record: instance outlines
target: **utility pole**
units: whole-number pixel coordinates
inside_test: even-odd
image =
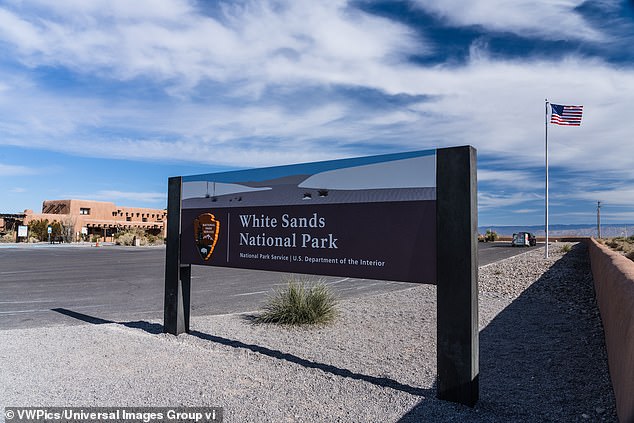
[[[597,227],[598,239],[602,238],[601,237],[601,233],[600,216],[601,201],[597,201]]]

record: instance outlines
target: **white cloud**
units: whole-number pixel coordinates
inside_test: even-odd
[[[42,37],[40,31],[28,22],[6,9],[0,8],[0,34],[3,40],[18,46],[25,52],[32,52],[42,48]]]
[[[574,198],[585,199],[600,194],[591,182],[597,173],[631,181],[634,177],[632,165],[634,122],[629,115],[634,108],[634,70],[576,56],[547,60],[502,60],[488,54],[486,43],[475,41],[466,64],[425,66],[404,60],[410,54],[425,55],[435,48],[405,25],[356,10],[343,0],[314,1],[242,1],[207,4],[214,11],[203,13],[193,1],[177,0],[132,2],[119,0],[49,2],[32,0],[6,2],[0,9],[0,41],[28,70],[55,66],[117,87],[121,80],[171,94],[173,98],[117,95],[113,97],[45,89],[25,71],[23,75],[0,69],[0,145],[32,147],[92,157],[194,162],[239,166],[262,166],[358,155],[355,144],[389,146],[400,149],[417,149],[466,144],[477,146],[480,155],[499,160],[492,166],[479,170],[479,180],[502,190],[480,196],[481,209],[520,205],[528,200],[525,194],[544,184],[541,178],[521,169],[544,166],[544,98],[564,104],[582,104],[586,107],[581,128],[549,127],[551,168],[587,172],[587,193]],[[574,11],[580,0],[541,1],[435,2],[418,0],[419,7],[442,16],[455,25],[480,25],[490,29],[555,40],[570,37],[599,42],[604,38]],[[424,96],[424,100],[396,105],[354,104],[339,96],[311,98],[310,91],[341,87],[358,87],[384,95]],[[608,195],[604,201],[631,201],[633,192]],[[0,175],[21,170],[0,166]]]
[[[11,165],[0,163],[0,176],[16,176],[31,175],[37,173],[36,169],[29,168],[29,167],[17,165]]]
[[[140,203],[166,203],[166,193],[162,192],[132,192],[112,190],[102,190],[100,191],[92,192],[88,194],[76,194],[66,195],[65,198],[84,199],[88,199],[96,201],[108,201],[113,202],[130,201],[137,204]]]
[[[170,102],[140,99],[116,101],[43,92],[36,85],[5,78],[4,84],[10,87],[0,94],[0,126],[4,135],[0,143],[49,149],[90,156],[149,159],[171,159],[220,164],[249,166],[324,159],[354,154],[346,145],[361,141],[368,143],[395,143],[402,149],[417,149],[472,143],[482,154],[499,158],[506,169],[544,166],[544,97],[565,104],[585,105],[582,127],[577,128],[549,126],[549,157],[551,166],[579,170],[609,172],[625,179],[634,179],[630,158],[634,156],[634,145],[626,142],[634,131],[634,120],[629,118],[629,111],[634,109],[634,71],[580,58],[569,58],[563,61],[494,61],[490,59],[475,60],[462,67],[413,68],[409,65],[396,65],[384,71],[384,79],[367,82],[366,86],[386,93],[430,96],[430,100],[386,110],[372,105],[363,108],[345,103],[339,98],[323,98],[314,104],[303,98],[305,106],[298,109],[276,102],[255,100],[235,102],[224,102],[211,97],[202,102],[185,98]],[[518,184],[534,183],[535,179],[516,171],[512,174],[498,174],[497,182],[514,180]],[[481,181],[490,180],[494,175],[481,173]],[[349,82],[364,85],[351,74]],[[290,96],[302,96],[302,92],[290,90]]]
[[[504,208],[504,207],[515,206],[529,202],[529,203],[533,203],[540,198],[533,195],[519,192],[503,195],[505,194],[500,194],[488,193],[480,191],[478,194],[478,210],[494,210]]]
[[[59,65],[87,74],[94,73],[111,78],[127,80],[139,77],[150,77],[167,84],[171,92],[189,91],[202,80],[242,82],[256,90],[269,83],[287,84],[310,80],[337,82],[346,79],[347,74],[365,74],[380,77],[376,72],[378,62],[387,65],[410,52],[420,54],[426,49],[421,39],[404,25],[349,8],[346,0],[276,2],[272,1],[247,1],[219,3],[218,17],[204,15],[190,2],[175,0],[153,2],[145,0],[142,5],[129,1],[67,2],[36,2],[41,14],[33,14],[26,6],[32,6],[32,2],[15,3],[13,8],[0,8],[0,38],[14,47],[22,61],[30,66]]]
[[[601,219],[603,224],[607,223],[620,222],[634,222],[634,211],[619,211],[611,210],[608,208],[603,208],[601,212]],[[634,235],[634,227],[628,226],[627,228],[628,232],[628,236]]]
[[[585,200],[592,202],[601,201],[604,206],[615,206],[632,205],[634,201],[634,187],[626,186],[628,187],[610,187],[608,186],[603,189],[585,190],[581,190],[568,194],[569,199],[570,198]]]
[[[477,178],[478,183],[492,183],[499,187],[512,187],[519,189],[530,190],[545,184],[545,177],[539,178],[535,177],[531,172],[523,170],[504,170],[481,168],[478,168]],[[509,160],[502,164],[501,165],[507,168],[511,168],[515,165],[511,158]]]
[[[544,210],[540,209],[515,209],[517,210],[512,210],[513,213],[520,214],[535,214],[540,213]]]
[[[553,40],[579,39],[593,41],[600,41],[606,38],[589,24],[574,8],[584,4],[584,0],[491,0],[481,1],[459,0],[414,0],[415,4],[427,11],[443,18],[453,25],[459,26],[480,25],[490,30],[511,32],[521,36],[536,37]]]

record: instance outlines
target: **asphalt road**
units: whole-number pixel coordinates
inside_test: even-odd
[[[478,243],[478,264],[480,267],[503,259],[535,249],[543,247],[543,242],[534,247],[512,247],[510,242],[492,242],[490,243]]]
[[[10,248],[0,248],[0,329],[24,328],[83,323],[69,315],[78,313],[100,319],[124,322],[163,320],[164,261],[165,249],[160,247],[71,247],[60,245],[47,245]],[[191,316],[254,311],[261,308],[272,288],[284,285],[290,276],[282,273],[198,266],[192,266]],[[312,281],[318,279],[332,286],[340,298],[358,297],[404,289],[412,285],[402,282],[380,281],[338,277],[313,277]],[[479,243],[479,264],[483,265],[527,250],[510,248],[509,243]]]

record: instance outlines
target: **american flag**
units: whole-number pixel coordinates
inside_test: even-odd
[[[551,103],[551,107],[552,113],[550,122],[554,124],[560,125],[571,126],[580,126],[582,118],[583,106],[579,106],[559,105]]]

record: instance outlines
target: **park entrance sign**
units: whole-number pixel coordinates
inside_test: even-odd
[[[231,172],[183,177],[181,195],[181,263],[232,267],[300,273],[418,282],[435,283],[435,150],[427,151]]]
[[[169,178],[164,323],[165,332],[177,334],[189,331],[189,312],[191,284],[191,265],[205,265],[275,271],[437,284],[438,342],[438,396],[442,399],[473,405],[478,399],[478,342],[476,233],[477,229],[476,184],[476,152],[467,146],[228,172]]]

